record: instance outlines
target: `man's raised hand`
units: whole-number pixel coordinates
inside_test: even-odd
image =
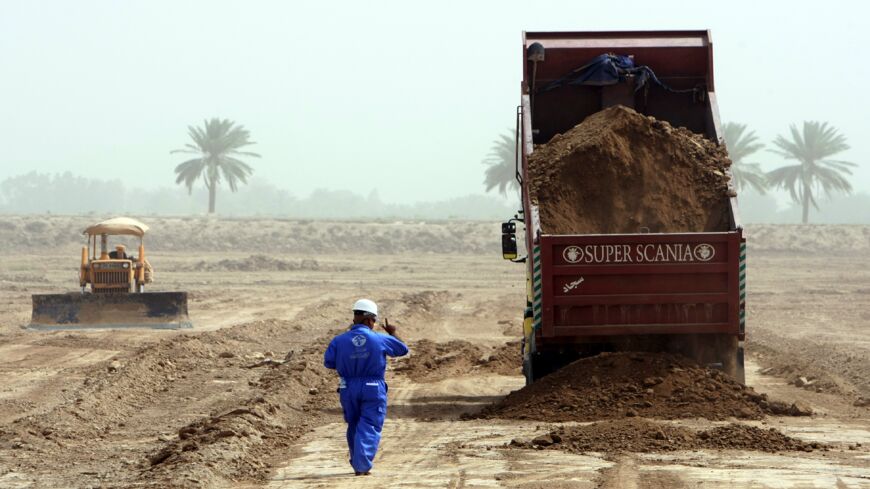
[[[396,327],[389,324],[388,318],[384,318],[383,328],[389,335],[394,336],[395,336],[396,331]]]

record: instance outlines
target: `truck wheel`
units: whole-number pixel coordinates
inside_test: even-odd
[[[551,361],[550,356],[539,353],[531,355],[529,363],[529,368],[528,370],[529,374],[527,382],[531,383],[543,377],[552,371]]]
[[[533,382],[558,370],[569,362],[565,360],[566,356],[556,353],[550,352],[545,354],[541,353],[533,354],[530,359],[529,369],[531,381]]]

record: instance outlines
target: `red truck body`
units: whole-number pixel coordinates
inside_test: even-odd
[[[738,378],[742,378],[742,350],[738,342],[744,339],[745,283],[745,241],[737,212],[736,199],[727,196],[730,226],[721,232],[633,234],[597,234],[555,235],[543,234],[536,206],[531,202],[527,185],[521,185],[526,239],[529,291],[524,350],[526,375],[530,382],[578,356],[622,348],[678,351],[708,363],[719,364]],[[708,31],[667,31],[661,32],[525,32],[523,39],[524,77],[522,87],[522,103],[518,113],[519,180],[526,181],[528,159],[535,147],[570,129],[590,115],[616,102],[721,142],[713,76],[712,45]],[[560,78],[605,52],[632,56],[637,65],[648,65],[661,81],[675,89],[695,89],[689,93],[677,93],[652,84],[636,92],[633,86],[566,86],[538,93],[535,88]],[[545,60],[529,61],[529,47],[536,43],[544,47]]]

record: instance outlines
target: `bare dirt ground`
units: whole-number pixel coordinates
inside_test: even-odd
[[[427,227],[384,224],[379,236],[394,242],[385,254],[352,254],[330,241],[321,251],[281,249],[280,255],[262,258],[269,246],[259,241],[251,252],[240,244],[232,251],[175,250],[196,237],[183,236],[151,249],[159,290],[190,290],[193,331],[22,331],[29,318],[30,294],[74,290],[77,256],[75,242],[61,237],[61,217],[46,229],[28,231],[27,242],[45,244],[38,232],[58,233],[56,246],[29,250],[7,233],[23,233],[28,219],[16,217],[0,239],[9,245],[0,250],[0,488],[49,487],[445,487],[600,488],[741,487],[870,487],[870,413],[862,400],[870,396],[870,276],[865,229],[848,228],[839,234],[854,237],[850,250],[823,245],[824,235],[808,251],[786,251],[772,238],[749,258],[748,384],[777,400],[808,403],[816,413],[811,417],[765,416],[762,420],[633,419],[662,426],[662,432],[710,430],[733,423],[778,431],[820,449],[769,451],[715,448],[623,450],[563,450],[520,443],[557,430],[581,430],[587,424],[465,417],[495,403],[524,384],[509,354],[520,333],[524,274],[521,266],[500,261],[496,248],[486,255],[481,230],[472,250],[453,243],[439,251],[430,239],[458,239],[441,227],[422,237],[414,234]],[[347,306],[360,295],[375,298],[412,347],[412,355],[389,372],[391,406],[373,476],[355,479],[349,471],[334,375],[319,365],[327,338],[347,325]],[[276,222],[273,229],[312,227],[327,242],[335,224]]]

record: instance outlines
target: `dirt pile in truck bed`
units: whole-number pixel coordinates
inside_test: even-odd
[[[686,358],[664,353],[621,352],[604,354],[579,360],[532,384],[510,394],[498,403],[483,410],[479,416],[537,420],[550,422],[587,421],[631,417],[641,417],[667,419],[700,418],[723,420],[730,418],[759,419],[767,412],[774,414],[809,415],[812,411],[801,405],[790,405],[768,400],[766,396],[740,384],[718,370],[704,368]]]
[[[581,426],[564,426],[529,440],[513,440],[509,446],[523,448],[538,448],[557,449],[575,453],[594,452],[658,452],[680,450],[710,449],[719,450],[725,449],[752,450],[769,452],[788,451],[809,451],[824,447],[820,444],[792,438],[773,428],[765,428],[733,423],[700,431],[696,431],[683,427],[635,418],[605,421]]]
[[[688,232],[723,231],[729,228],[727,210],[728,178],[726,172],[731,163],[724,147],[684,128],[675,128],[666,122],[642,115],[624,106],[614,106],[592,115],[570,130],[535,148],[528,165],[531,199],[538,204],[543,232],[550,234],[621,233],[654,232]]]

